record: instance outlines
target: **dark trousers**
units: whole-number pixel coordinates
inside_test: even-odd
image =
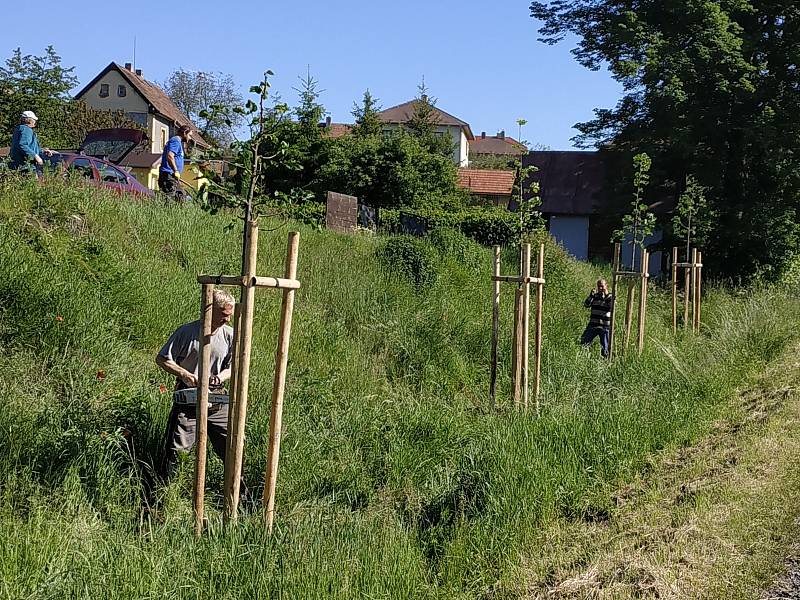
[[[593,342],[594,338],[599,336],[602,356],[606,358],[609,356],[610,336],[610,330],[606,328],[587,326],[581,338],[581,344],[584,346],[589,346]]]
[[[196,407],[173,404],[167,424],[159,474],[167,484],[176,472],[178,452],[189,452],[195,444],[196,436]],[[209,440],[216,454],[224,463],[226,450],[228,412],[229,404],[212,404],[208,411],[207,431]],[[239,492],[240,502],[250,504],[253,500],[242,476],[240,480]]]
[[[173,195],[177,197],[182,197],[185,193],[181,184],[180,181],[171,174],[164,171],[159,171],[158,185],[160,190],[165,193]]]
[[[195,444],[196,434],[196,407],[173,404],[166,427],[160,475],[168,482],[174,475],[177,464],[177,452],[189,452]],[[228,404],[214,404],[209,408],[207,425],[208,437],[216,454],[224,463],[227,436]]]

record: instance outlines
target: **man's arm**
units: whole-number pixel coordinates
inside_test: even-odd
[[[175,153],[169,150],[166,155],[169,167],[173,170],[173,174],[179,175],[180,174],[178,170],[177,164],[175,160]]]
[[[163,370],[172,375],[181,379],[188,387],[197,387],[197,379],[194,374],[183,368],[175,362],[159,354],[155,359],[156,364]],[[230,373],[228,373],[228,377],[230,377]]]
[[[595,294],[594,290],[592,290],[589,295],[584,302],[584,307],[586,308],[590,308],[595,295]]]

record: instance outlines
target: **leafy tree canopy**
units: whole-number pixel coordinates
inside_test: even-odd
[[[776,277],[800,250],[800,231],[797,217],[800,206],[800,80],[798,48],[800,44],[800,9],[795,0],[673,0],[668,2],[629,0],[533,1],[531,15],[541,21],[540,40],[553,45],[572,33],[579,39],[573,53],[582,65],[595,70],[606,67],[624,87],[625,94],[616,107],[596,109],[594,120],[577,125],[577,141],[585,146],[600,145],[631,155],[645,150],[659,167],[659,184],[677,190],[690,174],[704,187],[711,209],[718,215],[717,234],[710,237],[704,257],[719,275]]]
[[[188,71],[180,69],[173,72],[161,85],[179,109],[199,127],[204,138],[221,146],[229,145],[233,140],[233,133],[243,122],[243,117],[240,113],[229,111],[226,116],[222,111],[211,112],[203,112],[213,105],[232,108],[243,104],[244,100],[231,75],[201,71]]]

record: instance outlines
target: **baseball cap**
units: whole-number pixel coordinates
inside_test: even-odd
[[[27,111],[22,112],[21,117],[23,118],[30,119],[38,121],[38,118],[33,111],[25,110]]]

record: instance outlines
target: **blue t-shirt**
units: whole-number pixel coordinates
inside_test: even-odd
[[[35,156],[40,155],[41,151],[36,134],[30,126],[23,124],[19,124],[15,129],[13,133],[11,146],[9,154],[11,160],[10,167],[17,168],[27,165],[32,164]]]
[[[174,172],[167,160],[167,153],[173,151],[175,163],[179,172],[182,172],[184,168],[184,162],[183,145],[180,136],[174,136],[170,138],[165,146],[162,154],[160,170],[168,173],[172,173]]]

